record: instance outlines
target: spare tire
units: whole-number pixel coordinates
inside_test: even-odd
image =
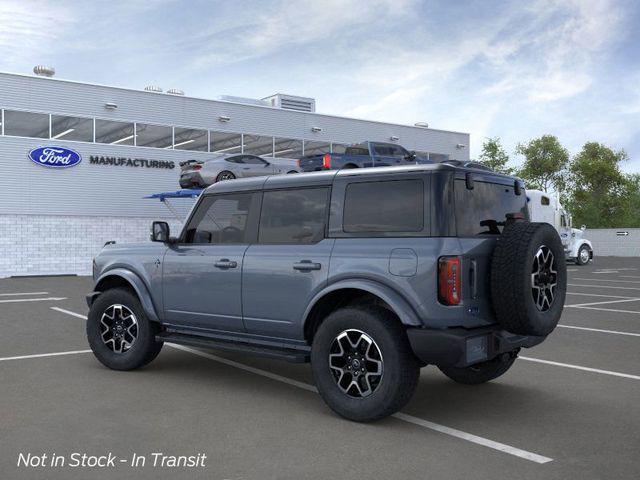
[[[533,223],[525,221],[515,221],[506,225],[493,252],[491,267],[491,294],[493,307],[497,320],[505,330],[513,333],[525,335],[545,336],[552,332],[559,321],[565,303],[567,275],[564,251],[558,232],[548,223]]]

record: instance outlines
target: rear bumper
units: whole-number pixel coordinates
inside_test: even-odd
[[[449,366],[464,367],[490,360],[503,353],[513,351],[520,348],[530,348],[544,341],[547,336],[533,336],[515,335],[495,327],[485,327],[468,330],[463,328],[454,328],[442,330],[415,328],[409,328],[407,332],[413,352],[423,363],[441,366]]]
[[[181,175],[179,181],[181,188],[204,187],[206,186],[200,173],[191,172],[182,174]]]

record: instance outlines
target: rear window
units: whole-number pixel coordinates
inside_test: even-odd
[[[348,233],[363,232],[421,232],[424,227],[424,185],[422,180],[397,180],[390,181],[351,183],[346,188],[343,219],[343,230]]]
[[[455,180],[455,203],[457,236],[472,236],[484,234],[499,234],[504,226],[497,224],[504,222],[508,213],[523,213],[527,219],[526,194],[515,195],[513,186],[475,181],[473,190],[466,189],[465,180]]]

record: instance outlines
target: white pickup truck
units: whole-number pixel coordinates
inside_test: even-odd
[[[537,190],[526,190],[527,196],[527,203],[531,220],[533,222],[545,222],[551,224],[558,232],[560,236],[564,247],[567,260],[573,260],[579,265],[584,265],[590,262],[593,258],[593,248],[591,242],[583,237],[586,227],[583,225],[580,229],[572,228],[572,219],[569,213],[566,211],[557,198],[545,192]]]

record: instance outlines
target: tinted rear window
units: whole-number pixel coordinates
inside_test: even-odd
[[[421,232],[424,227],[424,185],[422,180],[399,180],[395,181],[366,182],[349,184],[346,189],[343,220],[343,230],[350,233],[359,232]]]
[[[502,226],[496,225],[497,222],[505,222],[507,213],[523,213],[527,219],[526,194],[515,195],[513,186],[475,181],[473,190],[466,189],[465,180],[455,180],[455,197],[456,223],[458,236],[472,236],[482,234],[496,234],[502,231]]]

